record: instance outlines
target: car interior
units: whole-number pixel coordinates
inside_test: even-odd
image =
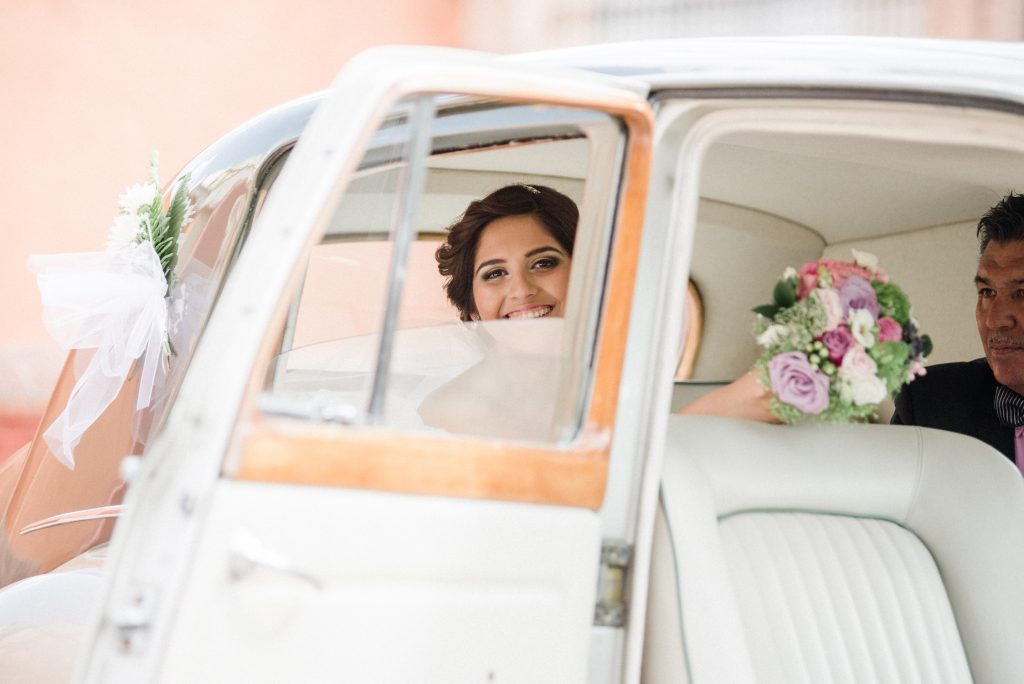
[[[819,258],[851,259],[851,248],[875,254],[886,271],[910,296],[915,318],[935,343],[930,363],[972,359],[982,355],[971,314],[975,297],[972,283],[977,254],[975,228],[980,216],[1011,189],[1023,186],[1020,146],[1011,143],[1020,124],[1018,118],[1001,112],[922,104],[870,104],[786,101],[759,111],[743,106],[706,145],[699,178],[700,200],[690,276],[703,299],[703,336],[690,382],[678,384],[673,409],[686,404],[713,384],[734,379],[750,367],[758,352],[750,332],[754,307],[769,300],[771,287],[785,268]]]
[[[992,524],[1024,512],[1024,490],[1013,464],[985,444],[958,434],[910,428],[805,425],[783,428],[727,418],[671,416],[669,422],[655,532],[644,647],[644,681],[818,682],[823,681],[1000,681],[1023,665],[1003,634],[1021,629],[1019,612],[1005,610],[1006,602],[1020,606],[1014,580],[1001,572],[1020,547],[1020,526]],[[930,363],[972,359],[982,355],[972,315],[977,219],[1009,191],[1024,187],[1019,116],[1000,111],[940,104],[788,100],[715,102],[679,143],[701,159],[677,171],[696,175],[697,219],[690,276],[703,302],[703,330],[691,379],[677,382],[673,408],[746,371],[758,353],[751,334],[752,308],[769,300],[772,286],[785,267],[824,257],[850,260],[851,248],[871,253],[910,297],[915,318],[936,343]]]

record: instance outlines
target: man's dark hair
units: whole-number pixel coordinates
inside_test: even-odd
[[[576,204],[567,196],[547,186],[516,184],[498,189],[482,199],[471,202],[463,215],[449,227],[446,240],[435,252],[440,274],[446,278],[445,287],[448,299],[459,311],[461,320],[469,321],[476,310],[472,292],[473,266],[480,237],[484,229],[495,219],[517,215],[533,215],[568,254],[572,256],[579,213]]]
[[[999,244],[1024,241],[1024,194],[1018,194],[1011,191],[985,214],[979,221],[977,229],[977,235],[979,242],[980,252],[984,252],[989,243],[993,241]]]

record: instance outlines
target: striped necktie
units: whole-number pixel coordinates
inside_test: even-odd
[[[1001,425],[1014,428],[1015,462],[1019,470],[1024,474],[1024,396],[1000,384],[997,383],[994,398],[994,411]]]

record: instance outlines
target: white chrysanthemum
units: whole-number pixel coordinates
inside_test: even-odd
[[[854,261],[854,263],[873,272],[877,271],[878,267],[878,257],[872,254],[854,249],[851,250]]]
[[[839,384],[840,397],[843,401],[857,405],[867,405],[880,403],[886,396],[887,392],[885,382],[876,376],[867,376],[865,377],[846,377],[840,379]]]
[[[142,184],[137,184],[127,187],[120,196],[118,201],[119,205],[123,212],[133,215],[138,214],[139,210],[143,208],[148,208],[153,202],[157,195],[157,188],[152,182]]]
[[[782,341],[789,334],[789,330],[786,326],[779,324],[772,324],[756,338],[757,343],[763,347],[767,348],[775,345]]]
[[[785,269],[783,273],[782,278],[785,280],[793,279],[797,278],[798,274],[795,268],[790,266]]]
[[[139,242],[139,237],[141,230],[141,224],[137,215],[133,214],[122,214],[115,217],[113,225],[110,228],[106,245],[107,251],[120,251],[130,248]]]
[[[868,311],[864,309],[851,309],[848,316],[848,324],[851,332],[856,341],[866,349],[873,347],[875,343],[875,338],[873,331],[875,324],[874,316]]]

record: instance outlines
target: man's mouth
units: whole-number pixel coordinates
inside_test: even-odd
[[[990,352],[998,354],[1024,351],[1024,340],[1006,339],[1000,339],[997,338],[988,340],[988,347]]]
[[[503,318],[508,319],[530,319],[542,317],[548,315],[552,311],[554,307],[549,305],[540,305],[516,310],[504,315]]]

